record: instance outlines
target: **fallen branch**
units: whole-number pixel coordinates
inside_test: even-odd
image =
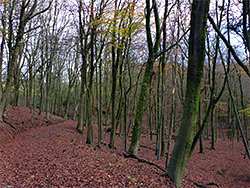
[[[4,120],[1,122],[4,123],[10,126],[11,128],[16,129],[16,127],[15,127],[11,124]]]
[[[149,149],[155,151],[155,148],[153,148],[149,146],[140,145],[140,147]]]
[[[136,159],[140,162],[142,162],[156,167],[164,172],[165,172],[165,169],[158,165],[152,162],[146,160],[135,155],[131,154],[127,152],[125,152],[127,153],[123,152],[124,157],[127,158],[132,158]]]

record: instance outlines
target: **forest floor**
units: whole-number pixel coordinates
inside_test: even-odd
[[[164,172],[155,166],[144,163],[132,158],[125,158],[122,151],[122,137],[117,137],[116,144],[117,150],[108,150],[109,132],[103,142],[102,148],[97,147],[97,132],[95,132],[97,126],[94,122],[95,143],[93,147],[85,144],[86,137],[78,133],[75,128],[76,122],[69,120],[66,121],[59,117],[53,116],[49,122],[45,118],[45,114],[40,115],[36,114],[33,123],[31,121],[31,114],[29,108],[18,107],[14,110],[10,107],[4,120],[10,124],[0,124],[0,187],[16,188],[27,187],[174,187],[173,183],[167,178],[163,176]],[[208,141],[204,141],[205,154],[199,154],[197,148],[189,160],[186,169],[185,175],[182,186],[185,188],[202,186],[211,188],[215,187],[226,188],[246,188],[250,187],[250,162],[248,158],[244,159],[244,148],[242,143],[232,142],[218,139],[216,143],[216,150],[209,150],[210,145]],[[154,150],[155,144],[145,136],[141,140],[141,147],[139,152],[139,156],[164,168],[165,164],[165,157],[157,161]]]

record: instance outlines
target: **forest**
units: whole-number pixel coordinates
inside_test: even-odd
[[[33,125],[43,115],[48,125],[54,124],[54,116],[74,126],[75,136],[85,145],[101,148],[108,148],[115,152],[121,151],[125,158],[132,158],[161,169],[165,177],[169,178],[177,187],[181,187],[188,161],[198,152],[206,155],[205,150],[213,151],[217,149],[216,144],[221,142],[230,143],[231,147],[240,143],[241,148],[239,152],[248,167],[246,183],[250,186],[249,166],[250,156],[250,81],[250,0],[242,0],[140,0],[0,0],[0,7],[0,79],[0,122],[12,129],[18,128],[8,121],[8,110],[24,109]],[[150,162],[141,156],[142,146],[150,150],[156,161]],[[164,167],[157,165],[159,160]],[[132,182],[137,180],[129,176]],[[196,186],[204,186],[196,182]],[[109,168],[114,164],[109,163]],[[214,182],[214,186],[220,187]],[[17,116],[12,118],[22,118]]]

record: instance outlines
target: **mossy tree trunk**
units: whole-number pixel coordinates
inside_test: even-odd
[[[132,138],[129,150],[128,152],[137,156],[140,142],[140,137],[142,125],[142,120],[145,113],[145,101],[147,101],[147,97],[150,81],[151,76],[154,62],[157,56],[157,52],[159,48],[161,37],[161,33],[159,17],[158,11],[157,4],[156,0],[151,1],[153,4],[151,8],[150,1],[151,0],[146,0],[146,31],[148,47],[149,55],[146,65],[146,68],[144,73],[143,80],[141,84],[141,88],[139,96],[139,100],[137,104],[136,113],[134,123]],[[153,45],[152,35],[150,25],[151,11],[155,12],[154,13],[156,30],[156,35],[155,42]]]
[[[212,77],[210,81],[210,72],[209,75],[209,85],[211,85],[210,90],[210,98],[208,107],[204,118],[201,126],[200,126],[198,131],[194,138],[190,152],[190,157],[195,147],[205,128],[205,127],[209,122],[209,117],[211,114],[211,130],[212,136],[211,149],[215,149],[215,128],[213,122],[213,115],[215,106],[221,97],[224,91],[226,84],[226,76],[224,79],[223,84],[217,96],[214,95],[216,95],[215,91],[216,73],[216,65],[218,53],[221,57],[221,58],[223,62],[222,54],[219,47],[219,36],[216,37],[215,56],[213,57],[212,64]],[[222,19],[222,16],[223,10],[220,15],[220,19],[218,25],[220,27]],[[210,52],[210,50],[209,45],[208,46],[208,52]],[[207,43],[208,45],[209,43],[209,41],[207,37]],[[210,59],[210,55],[208,55],[208,59]],[[224,6],[224,0],[223,2],[223,8]],[[229,72],[229,69],[226,71]],[[229,62],[228,65],[230,64]]]
[[[197,116],[199,103],[200,93],[200,86],[201,80],[203,76],[203,71],[205,55],[205,39],[207,18],[209,7],[210,0],[199,1],[201,0],[194,0],[192,4],[191,21],[191,26],[189,42],[189,51],[188,68],[187,77],[186,94],[185,98],[183,115],[180,129],[178,133],[174,149],[172,155],[171,159],[166,172],[169,177],[173,180],[177,187],[181,187],[181,183],[184,175],[185,169],[189,155],[193,138],[194,131],[196,127]]]

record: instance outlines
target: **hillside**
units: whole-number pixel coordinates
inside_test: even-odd
[[[122,151],[122,138],[117,137],[116,141],[117,150],[109,150],[107,146],[109,139],[109,133],[103,143],[102,148],[85,144],[85,136],[80,135],[76,130],[76,122],[69,120],[64,121],[61,117],[53,116],[50,121],[46,120],[44,114],[40,116],[36,113],[33,125],[31,122],[31,115],[28,108],[18,107],[15,110],[10,107],[4,120],[10,124],[1,124],[0,133],[0,186],[3,187],[174,187],[167,177],[162,176],[163,171],[156,167],[131,158],[124,158]],[[196,150],[188,163],[183,183],[183,187],[196,187],[197,183],[206,187],[240,187],[245,188],[250,187],[250,160],[244,158],[244,148],[242,143],[233,143],[226,141],[218,140],[216,143],[216,150],[209,150],[209,141],[205,141],[205,150],[206,154],[199,154]],[[157,161],[153,150],[154,144],[145,137],[143,137],[141,142],[142,146],[139,152],[139,156],[164,168],[165,158]],[[95,145],[97,142],[97,131],[95,137]],[[144,146],[151,146],[147,148]]]

